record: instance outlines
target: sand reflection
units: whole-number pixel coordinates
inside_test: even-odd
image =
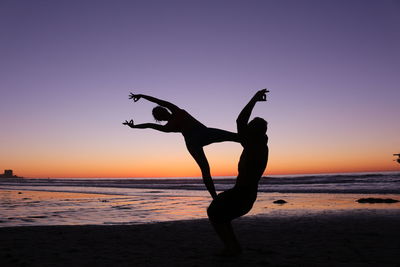
[[[250,214],[263,214],[276,213],[277,211],[284,212],[289,214],[305,212],[322,212],[328,210],[340,210],[363,209],[400,209],[400,202],[389,204],[382,203],[370,204],[361,204],[357,202],[358,199],[367,197],[386,198],[391,198],[400,200],[400,195],[390,194],[381,195],[381,194],[374,195],[356,194],[321,194],[315,193],[311,194],[293,193],[286,194],[276,193],[261,193],[259,196],[255,206]],[[288,203],[282,204],[274,204],[273,202],[280,199],[284,200]]]
[[[115,195],[87,193],[54,192],[23,190],[0,190],[0,226],[45,225],[73,225],[96,224],[133,224],[165,221],[184,220],[207,218],[206,210],[210,202],[210,198],[205,191],[185,190],[159,190],[131,189],[128,195]],[[400,203],[386,204],[359,204],[356,200],[367,196],[364,194],[300,194],[260,193],[252,211],[247,216],[255,215],[284,216],[307,214],[311,212],[323,212],[331,210],[373,209],[400,209]],[[400,200],[400,195],[373,195],[373,197],[391,198]],[[280,198],[288,202],[282,205],[272,203]]]

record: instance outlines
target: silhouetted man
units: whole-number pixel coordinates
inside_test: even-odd
[[[224,255],[231,255],[240,254],[241,248],[236,238],[232,228],[231,221],[236,218],[242,216],[250,211],[256,199],[259,181],[266,168],[269,150],[267,145],[268,139],[266,134],[267,128],[267,122],[263,119],[258,117],[248,122],[252,111],[257,101],[266,101],[266,96],[267,90],[264,89],[257,92],[241,112],[237,119],[237,129],[240,143],[244,147],[238,165],[238,174],[235,185],[233,188],[219,194],[212,202],[207,210],[209,219],[225,246]]]

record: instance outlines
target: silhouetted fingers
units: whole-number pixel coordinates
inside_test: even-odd
[[[263,90],[260,90],[256,93],[254,97],[256,101],[266,101],[266,89],[261,89]]]
[[[140,98],[140,96],[132,93],[130,93],[129,98],[129,99],[133,99],[134,102],[137,102]]]

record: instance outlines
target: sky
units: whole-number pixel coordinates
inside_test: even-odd
[[[199,177],[200,171],[186,149],[182,136],[177,133],[163,133],[148,129],[131,129],[121,123],[132,118],[136,123],[155,122],[150,113],[155,104],[141,100],[135,103],[128,99],[129,92],[146,94],[167,100],[186,110],[207,126],[236,132],[235,121],[240,111],[258,89],[269,88],[268,101],[257,103],[252,115],[265,118],[269,124],[268,130],[270,154],[266,175],[344,172],[399,171],[400,165],[394,161],[393,153],[400,153],[400,122],[399,117],[400,81],[400,1],[378,0],[268,1],[176,0],[110,1],[35,1],[1,0],[0,5],[0,169],[13,169],[16,174],[26,177]],[[204,147],[214,176],[235,176],[242,147],[238,143],[224,142]]]

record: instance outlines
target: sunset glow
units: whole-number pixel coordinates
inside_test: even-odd
[[[0,170],[13,169],[16,174],[25,177],[200,177],[200,170],[186,149],[182,135],[135,129],[122,125],[123,121],[133,119],[135,123],[154,122],[150,112],[154,104],[141,100],[135,103],[128,99],[129,92],[148,94],[174,103],[208,126],[236,132],[235,119],[256,90],[267,87],[270,91],[267,102],[257,104],[252,115],[265,118],[268,122],[270,157],[265,175],[342,172],[399,171],[400,165],[394,161],[393,153],[400,153],[399,124],[400,74],[400,4],[395,1],[155,1],[50,1],[42,5],[29,1],[7,1],[0,4],[0,23],[4,26],[0,51],[1,129]],[[238,162],[242,148],[238,143],[226,142],[205,147],[213,176],[236,176]]]

